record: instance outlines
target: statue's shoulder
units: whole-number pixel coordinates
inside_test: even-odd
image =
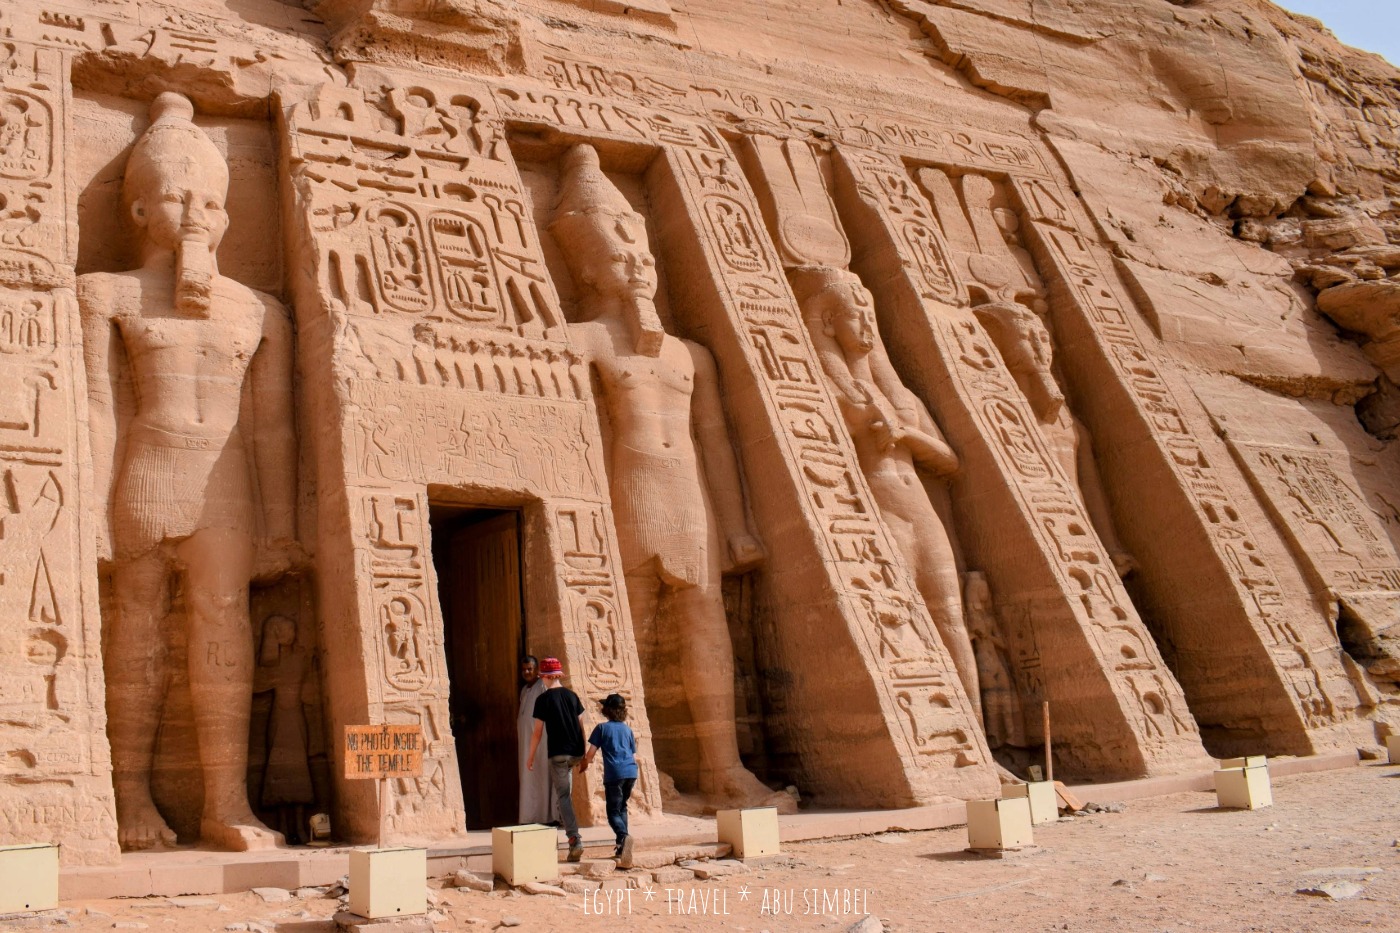
[[[291,313],[288,307],[274,295],[250,287],[227,277],[223,277],[222,291],[225,295],[243,305],[260,313],[264,320],[280,326],[291,327]]]
[[[611,345],[611,336],[609,330],[603,323],[596,321],[586,321],[569,324],[567,330],[570,342],[573,346],[595,359]]]
[[[221,275],[221,290],[225,294],[238,300],[250,304],[258,304],[269,309],[277,309],[285,312],[285,305],[275,296],[266,292],[248,286],[230,277]]]
[[[713,356],[707,347],[696,341],[686,338],[667,338],[677,340],[688,354],[696,370],[699,377],[706,377],[713,374],[716,368]]]
[[[77,280],[77,294],[81,308],[95,310],[114,311],[120,303],[117,299],[126,295],[139,294],[141,290],[141,281],[134,272],[92,272],[79,276]]]

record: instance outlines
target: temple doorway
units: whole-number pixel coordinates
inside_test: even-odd
[[[430,514],[434,560],[445,631],[445,651],[450,682],[449,709],[460,771],[467,829],[474,830],[517,823],[519,780],[517,772],[516,711],[518,692],[518,662],[526,643],[520,520],[518,511],[433,504]]]

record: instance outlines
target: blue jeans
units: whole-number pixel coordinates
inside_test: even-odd
[[[606,812],[609,824],[615,833],[617,846],[622,846],[625,838],[628,834],[628,825],[627,804],[635,783],[636,778],[627,778],[614,781],[604,781]]]

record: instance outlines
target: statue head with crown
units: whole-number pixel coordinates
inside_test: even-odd
[[[621,316],[631,335],[633,348],[639,353],[652,356],[659,355],[665,334],[654,304],[658,281],[644,221],[602,170],[598,153],[591,145],[579,144],[570,149],[564,158],[554,222],[549,226],[595,320],[615,313]]]
[[[1017,302],[997,301],[974,306],[973,310],[999,350],[1008,369],[1021,386],[1038,418],[1051,422],[1059,416],[1065,400],[1053,372],[1053,345],[1046,325],[1033,310]]]
[[[137,142],[128,161],[124,182],[124,197],[130,216],[140,232],[143,266],[174,259],[176,278],[176,307],[198,316],[208,314],[216,270],[214,253],[229,223],[225,205],[230,175],[223,156],[202,130],[192,122],[194,108],[187,97],[168,91],[159,95],[150,107],[151,124]]]

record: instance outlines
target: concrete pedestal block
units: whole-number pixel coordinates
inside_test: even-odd
[[[492,871],[513,887],[535,881],[553,881],[558,879],[557,830],[540,824],[523,825],[492,828]]]
[[[1394,764],[1400,764],[1400,734],[1388,736],[1386,742],[1389,763]]]
[[[350,856],[349,911],[367,919],[419,915],[426,911],[427,851],[419,848],[398,848],[394,849],[351,850]]]
[[[778,854],[780,850],[778,812],[776,806],[744,809],[724,810],[717,811],[717,840],[731,846],[734,857],[744,859]]]
[[[1226,770],[1244,768],[1267,767],[1267,756],[1258,755],[1224,759],[1221,762],[1221,768]]]
[[[1218,805],[1223,808],[1256,809],[1269,806],[1273,804],[1269,775],[1267,767],[1246,767],[1217,770],[1215,776]]]
[[[1044,781],[1002,786],[1003,799],[1025,798],[1029,800],[1032,824],[1038,825],[1055,822],[1059,818],[1057,794],[1053,782]]]
[[[967,821],[969,848],[976,850],[999,850],[1019,848],[1033,843],[1030,799],[1026,797],[1014,797],[995,800],[967,801]]]
[[[55,909],[58,904],[59,850],[57,846],[46,844],[0,846],[0,914]]]

